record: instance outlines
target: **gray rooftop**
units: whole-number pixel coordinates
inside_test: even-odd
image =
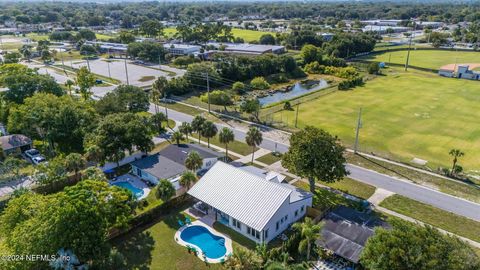
[[[26,145],[30,145],[32,143],[31,139],[26,136],[19,134],[15,134],[13,135],[1,136],[0,139],[0,148],[1,146],[4,151],[9,150],[15,148],[21,147]]]
[[[186,158],[190,152],[194,151],[198,152],[203,159],[210,158],[216,158],[221,157],[221,154],[207,148],[201,146],[190,144],[183,144],[179,145],[170,145],[164,149],[157,153],[131,163],[131,165],[141,169],[160,179],[168,179],[182,173],[186,170],[184,163]]]

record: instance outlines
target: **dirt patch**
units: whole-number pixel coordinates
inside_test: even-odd
[[[479,70],[480,68],[480,63],[460,63],[456,64],[451,64],[445,65],[440,68],[442,70],[448,70],[457,71],[458,67],[459,66],[463,65],[467,65],[469,66],[469,70]]]

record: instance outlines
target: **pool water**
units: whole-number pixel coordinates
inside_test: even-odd
[[[137,199],[142,197],[144,195],[144,191],[141,189],[137,188],[131,184],[127,182],[115,182],[117,183],[112,183],[112,185],[118,186],[129,190],[134,194]]]
[[[218,236],[214,235],[206,228],[202,226],[194,226],[196,225],[185,228],[181,233],[180,238],[186,242],[196,246],[202,250],[207,258],[213,259],[217,259],[225,256],[227,251],[225,245],[225,238]]]

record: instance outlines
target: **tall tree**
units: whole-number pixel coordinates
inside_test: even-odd
[[[207,120],[203,117],[199,115],[198,115],[194,117],[191,124],[193,131],[197,133],[198,135],[198,143],[200,143],[200,139],[202,134],[201,133],[203,126],[206,121]]]
[[[159,182],[159,183],[156,188],[156,196],[161,199],[165,202],[175,195],[175,189],[171,182],[165,179],[161,179]]]
[[[166,98],[167,94],[166,88],[168,84],[168,82],[166,78],[162,76],[163,77],[158,77],[156,81],[153,83],[152,88],[152,101],[154,104],[155,108],[155,112],[158,112],[158,102],[159,102],[161,98]]]
[[[283,155],[281,164],[291,172],[299,176],[308,178],[311,192],[315,194],[315,181],[317,180],[329,183],[343,179],[348,173],[345,167],[346,160],[343,155],[345,149],[339,142],[337,138],[322,130],[308,125],[305,129],[294,134],[290,138],[290,146],[288,152]]]
[[[387,229],[379,227],[375,230],[375,234],[369,238],[360,257],[361,264],[367,269],[389,270],[412,269],[424,270],[431,269],[441,270],[454,269],[480,269],[480,258],[476,255],[471,246],[454,236],[446,235],[440,232],[436,229],[427,225],[424,226],[397,219],[390,219],[389,222],[392,228]]]
[[[193,172],[195,172],[200,168],[201,168],[203,164],[203,160],[199,153],[195,151],[193,151],[188,154],[186,159],[185,160],[185,167]]]
[[[210,139],[216,136],[218,130],[216,126],[213,122],[209,121],[206,121],[203,125],[200,133],[203,137],[207,138],[207,144],[209,148],[210,146]]]
[[[172,140],[176,141],[177,146],[180,145],[180,141],[182,141],[184,139],[183,134],[179,131],[175,131],[172,135]]]
[[[67,87],[69,95],[72,95],[72,87],[75,83],[75,82],[69,79],[64,83],[65,87]]]
[[[226,127],[224,127],[220,130],[219,135],[219,139],[220,143],[225,144],[226,154],[225,160],[227,161],[229,157],[228,156],[228,144],[234,141],[234,132],[230,129]]]
[[[193,129],[189,122],[183,122],[182,123],[178,128],[180,132],[186,136],[186,139],[188,143],[188,137],[193,131]]]
[[[32,55],[32,50],[31,52],[32,46],[25,44],[26,45],[22,45],[22,47],[18,50],[29,63]]]
[[[84,99],[85,100],[89,99],[91,95],[91,93],[90,89],[95,85],[96,81],[95,75],[93,74],[84,66],[79,69],[76,74],[76,83],[78,86],[81,94]]]
[[[240,111],[243,112],[251,114],[254,118],[255,120],[259,122],[260,121],[259,116],[259,114],[261,106],[258,100],[259,99],[247,99],[240,104]]]
[[[451,149],[449,153],[449,155],[453,157],[452,164],[452,166],[450,174],[453,175],[455,174],[456,169],[458,161],[458,158],[464,156],[464,152],[458,149]]]
[[[65,157],[65,166],[67,171],[74,172],[75,176],[75,179],[78,179],[78,174],[80,170],[86,167],[86,162],[82,155],[77,153],[71,153]]]
[[[142,88],[136,86],[128,85],[120,85],[113,90],[95,104],[96,109],[101,115],[105,115],[113,113],[130,112],[144,112],[148,111],[150,105],[148,95]]]
[[[253,126],[251,126],[248,131],[246,137],[246,143],[250,146],[252,147],[252,164],[254,161],[254,156],[255,148],[261,144],[263,140],[263,137],[261,131],[257,128]]]
[[[300,253],[306,253],[306,260],[309,261],[312,248],[312,246],[316,240],[320,237],[320,233],[322,229],[322,224],[315,224],[312,219],[307,217],[303,222],[293,224],[292,227],[300,233],[301,240],[298,248]]]
[[[195,174],[191,171],[186,171],[181,175],[180,180],[180,184],[185,187],[186,190],[189,190],[191,186],[197,179]]]
[[[157,37],[163,35],[164,26],[158,21],[156,20],[145,20],[140,26],[140,32],[149,37]]]
[[[162,124],[163,122],[167,122],[168,120],[168,119],[164,113],[160,112],[153,114],[150,119],[158,134],[164,133],[165,129]]]

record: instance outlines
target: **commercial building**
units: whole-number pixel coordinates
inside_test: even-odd
[[[185,44],[171,43],[167,43],[163,44],[163,46],[167,51],[169,53],[173,55],[179,56],[188,55],[192,55],[197,53],[200,52],[201,46]]]

